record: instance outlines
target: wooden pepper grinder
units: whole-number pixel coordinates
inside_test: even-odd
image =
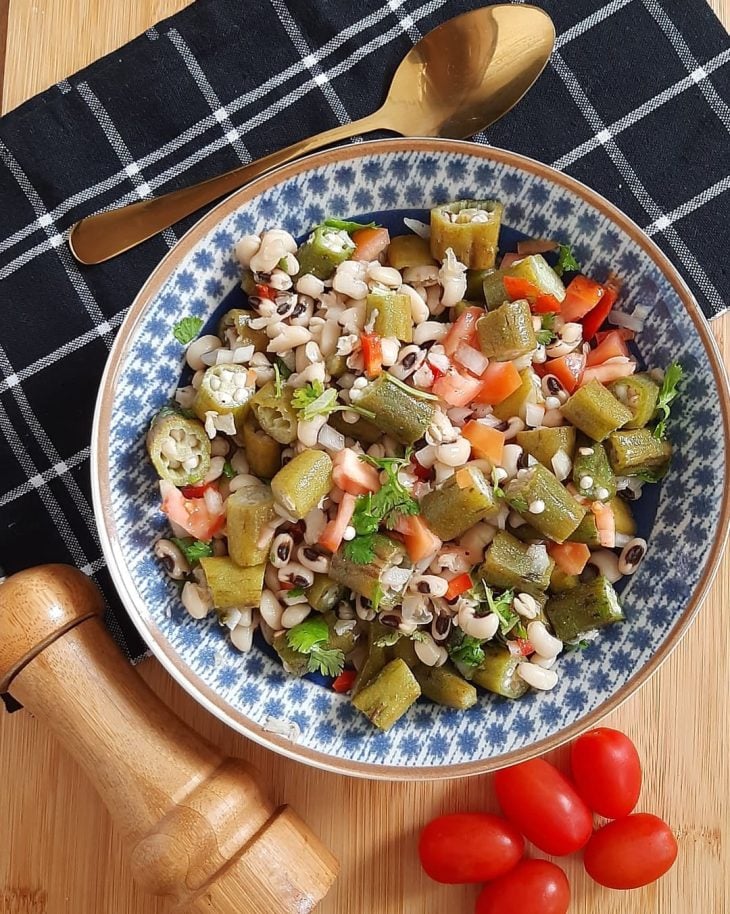
[[[46,724],[88,774],[127,842],[134,878],[150,893],[174,898],[174,911],[215,914],[307,914],[323,898],[334,880],[338,862],[289,807],[275,808],[257,784],[255,770],[239,759],[226,758],[177,718],[156,696],[119,653],[99,618],[103,608],[100,594],[88,578],[70,566],[50,565],[19,572],[0,586],[0,692],[10,691],[27,709]]]

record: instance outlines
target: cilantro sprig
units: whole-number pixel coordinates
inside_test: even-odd
[[[355,404],[344,405],[338,401],[338,391],[334,388],[325,388],[321,381],[315,380],[296,390],[292,398],[292,407],[297,411],[299,420],[308,421],[317,416],[328,416],[335,412],[350,410],[354,411],[370,419],[376,418],[374,414],[370,411],[360,408]]]
[[[200,317],[187,316],[178,321],[173,328],[173,335],[182,345],[186,345],[193,341],[199,333],[204,323]]]
[[[558,251],[558,260],[554,270],[560,277],[566,272],[576,272],[581,270],[580,265],[573,254],[570,246],[565,244],[559,244]]]
[[[344,667],[344,653],[338,649],[331,649],[326,647],[330,633],[326,622],[320,616],[307,619],[288,630],[286,638],[290,648],[296,652],[308,655],[307,669],[311,672],[320,672],[325,675],[335,677],[341,673]]]
[[[401,516],[414,515],[420,512],[418,503],[398,478],[399,471],[410,462],[410,451],[403,457],[374,458],[368,455],[360,455],[360,459],[385,472],[386,480],[377,492],[359,496],[356,502],[351,524],[355,528],[356,536],[344,545],[345,557],[358,564],[370,564],[375,558],[375,537],[382,522],[388,530],[394,529]]]
[[[203,557],[208,557],[213,555],[213,550],[211,541],[205,541],[189,538],[172,538],[172,542],[180,549],[188,563],[192,565],[197,562]]]
[[[653,436],[658,439],[666,438],[666,426],[670,413],[670,404],[675,400],[679,393],[678,386],[683,376],[683,369],[679,363],[673,362],[666,370],[663,382],[659,392],[656,410],[659,420],[653,432]]]
[[[507,590],[496,597],[492,588],[485,584],[483,585],[486,601],[490,611],[496,614],[499,618],[500,632],[505,635],[512,631],[520,622],[520,617],[512,608],[514,594],[514,590]]]
[[[455,629],[454,634],[447,646],[448,653],[452,661],[456,662],[468,667],[479,667],[486,657],[482,647],[483,642],[476,638],[465,634],[459,629]]]
[[[541,329],[536,333],[536,337],[539,344],[545,346],[549,345],[556,337],[556,333],[554,328],[555,318],[555,314],[551,313],[541,315]]]

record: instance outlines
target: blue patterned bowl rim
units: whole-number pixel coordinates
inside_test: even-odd
[[[333,772],[386,780],[436,779],[483,773],[542,754],[577,736],[629,698],[664,662],[686,632],[707,593],[719,565],[730,524],[730,467],[726,458],[730,450],[730,394],[726,372],[710,327],[682,278],[662,251],[635,223],[602,196],[580,182],[537,161],[512,152],[462,141],[409,138],[378,140],[344,146],[311,155],[274,170],[226,198],[191,228],[154,270],[132,304],[118,334],[108,360],[98,396],[92,433],[91,476],[94,507],[102,547],[114,584],[133,622],[152,652],[172,676],[198,703],[238,732],[290,758]],[[654,266],[676,294],[690,318],[714,380],[722,426],[714,437],[722,440],[722,499],[715,524],[703,543],[703,568],[685,606],[659,646],[620,687],[594,708],[542,738],[503,753],[452,764],[388,764],[335,755],[291,741],[269,730],[230,704],[192,668],[162,630],[142,598],[128,566],[128,558],[115,521],[113,506],[113,456],[110,451],[116,388],[136,332],[167,282],[200,242],[212,234],[218,225],[240,207],[288,180],[314,169],[339,167],[364,157],[406,153],[434,157],[451,154],[507,167],[558,186],[583,202],[628,236]]]

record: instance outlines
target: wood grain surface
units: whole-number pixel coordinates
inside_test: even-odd
[[[730,785],[728,719],[730,713],[727,608],[730,603],[730,562],[727,557],[691,631],[663,667],[645,687],[605,721],[632,736],[644,760],[645,782],[639,807],[667,818],[679,838],[680,857],[671,873],[654,886],[627,894],[604,890],[585,879],[579,858],[561,860],[573,885],[573,914],[730,914],[730,885],[727,853]],[[362,782],[320,772],[279,757],[244,740],[200,709],[152,659],[140,664],[139,673],[174,710],[225,753],[241,756],[260,768],[275,800],[290,802],[339,856],[343,868],[336,887],[318,910],[323,914],[471,914],[476,891],[466,888],[436,886],[420,873],[415,851],[416,832],[428,818],[442,811],[496,808],[487,776],[452,782],[396,784]],[[143,896],[134,886],[111,820],[84,776],[39,724],[23,711],[0,717],[0,914],[161,914],[169,908],[164,901]],[[0,62],[1,66],[4,13],[8,20],[2,104],[4,112],[184,6],[184,0],[0,0]],[[730,315],[712,324],[726,361],[730,363]],[[730,0],[711,0],[724,22],[730,25]]]

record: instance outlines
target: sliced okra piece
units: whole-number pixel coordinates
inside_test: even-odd
[[[504,205],[498,201],[465,199],[432,208],[430,216],[431,233],[430,240],[431,255],[440,263],[444,260],[447,249],[451,248],[458,260],[470,269],[481,270],[494,267],[497,251],[500,228]]]
[[[572,460],[575,448],[576,434],[574,426],[548,427],[517,432],[516,443],[525,451],[550,470],[552,470],[552,458],[562,449]]]
[[[404,445],[412,445],[424,435],[432,420],[435,413],[434,402],[419,395],[418,391],[399,381],[386,372],[362,389],[361,393],[355,402],[357,406],[370,411],[374,416],[372,423]]]
[[[201,421],[205,421],[207,412],[212,411],[221,415],[231,414],[238,430],[250,409],[255,390],[253,378],[246,366],[234,364],[218,364],[206,369],[192,405],[193,410]]]
[[[315,508],[331,488],[333,464],[328,454],[323,451],[313,449],[304,451],[296,456],[276,473],[271,482],[271,487],[275,501],[290,514],[298,519],[304,518],[312,508]]]
[[[500,589],[511,589],[517,592],[523,591],[538,599],[548,587],[555,562],[548,556],[545,545],[524,544],[506,531],[499,531],[487,549],[484,563],[477,569],[476,576],[492,587]]]
[[[617,399],[602,383],[593,379],[576,391],[561,408],[563,415],[575,426],[596,442],[600,442],[606,439],[612,432],[621,427],[632,418],[631,410]]]
[[[587,510],[575,500],[554,474],[541,464],[518,471],[518,475],[510,481],[505,490],[505,496],[508,504],[522,516],[525,520],[546,537],[558,543],[563,542],[575,531]]]
[[[507,698],[517,699],[523,696],[528,690],[529,686],[518,674],[517,667],[524,658],[517,655],[513,655],[507,647],[491,643],[487,643],[482,646],[485,657],[481,665],[474,670],[471,680],[479,686],[489,691]]]
[[[264,330],[252,330],[249,325],[251,320],[258,316],[252,311],[241,309],[231,309],[223,315],[218,326],[218,336],[225,343],[227,339],[226,332],[230,329],[235,329],[236,334],[242,345],[252,344],[256,352],[265,352],[270,340]]]
[[[272,489],[267,485],[244,487],[230,494],[226,502],[226,523],[229,556],[239,565],[245,567],[258,565],[267,562],[269,540],[261,541],[266,529],[276,517]]]
[[[375,726],[384,731],[389,730],[396,722],[420,696],[421,689],[415,677],[405,662],[398,658],[389,662],[372,681],[353,697],[352,702]]]
[[[611,382],[608,387],[617,399],[628,407],[632,413],[632,419],[625,423],[624,428],[629,429],[642,428],[650,421],[655,413],[660,387],[649,374],[639,373],[634,375]]]
[[[492,487],[478,467],[468,466],[459,470],[439,487],[426,494],[421,503],[421,513],[426,523],[433,533],[444,542],[460,536],[477,523],[487,517],[498,513],[499,508],[495,500]]]
[[[252,409],[261,429],[279,443],[286,446],[296,440],[298,418],[291,401],[294,393],[294,389],[285,385],[282,390],[281,396],[277,396],[276,385],[272,382],[268,382],[256,393],[251,402]]]
[[[477,320],[477,334],[481,351],[487,358],[497,361],[509,361],[533,351],[537,346],[530,307],[527,301],[521,300],[513,302],[506,302],[494,310],[488,312]]]
[[[412,669],[423,695],[438,704],[459,710],[466,710],[476,704],[478,698],[476,688],[467,681],[449,664],[438,667],[430,667],[418,662]]]
[[[597,500],[604,502],[610,501],[616,495],[616,479],[608,459],[604,445],[596,442],[581,442],[574,459],[573,468],[573,482],[577,489],[579,494],[593,501]]]
[[[200,482],[205,476],[210,468],[211,448],[210,441],[201,422],[187,418],[171,408],[165,408],[158,413],[153,420],[146,437],[146,446],[153,465],[161,478],[177,486],[191,485]]]
[[[396,337],[400,342],[412,343],[413,322],[409,295],[392,291],[383,290],[369,293],[366,300],[367,322],[369,323],[374,313],[377,312],[373,325],[375,333],[382,337]]]
[[[401,271],[405,269],[415,267],[436,265],[436,262],[431,255],[429,241],[415,234],[392,237],[387,250],[388,264]]]
[[[578,585],[564,592],[550,597],[546,607],[546,612],[557,637],[564,642],[574,642],[589,632],[624,619],[617,595],[611,583],[602,575],[590,582]]]
[[[321,280],[327,280],[333,275],[338,265],[348,259],[355,250],[355,245],[348,233],[343,230],[320,225],[314,231],[307,240],[298,250],[296,255],[299,265],[299,276],[310,274]]]
[[[281,456],[282,446],[259,427],[253,415],[248,415],[244,421],[242,427],[243,446],[250,472],[259,478],[270,479],[277,473],[281,466]]]
[[[201,557],[200,564],[204,571],[207,585],[211,593],[213,604],[216,610],[224,610],[236,608],[254,608],[259,606],[262,592],[265,564],[247,567],[238,566],[230,556]]]
[[[655,438],[650,430],[645,428],[616,431],[609,435],[607,443],[608,456],[614,472],[621,476],[637,476],[647,474],[653,479],[659,479],[666,473],[672,454],[672,445],[668,440]]]

